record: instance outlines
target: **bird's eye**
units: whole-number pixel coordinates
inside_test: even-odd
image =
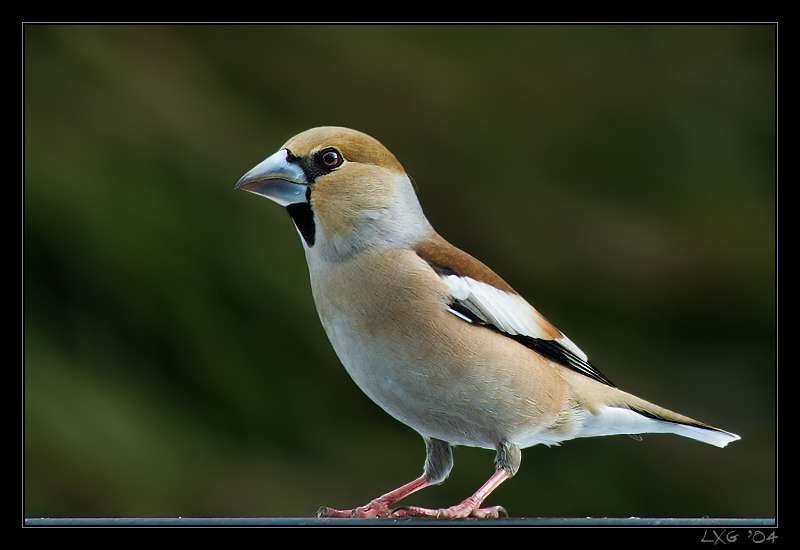
[[[321,166],[326,170],[331,170],[341,165],[344,159],[344,158],[335,148],[329,148],[321,151],[318,156]]]

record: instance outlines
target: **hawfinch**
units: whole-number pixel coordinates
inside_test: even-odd
[[[302,132],[238,180],[236,187],[267,198],[286,208],[297,229],[306,253],[313,295],[321,322],[341,362],[360,389],[385,411],[421,434],[427,447],[424,473],[418,478],[351,511],[320,507],[319,517],[497,517],[506,510],[499,506],[480,508],[483,501],[500,483],[514,475],[520,465],[521,449],[540,443],[552,445],[574,438],[617,434],[672,433],[721,447],[740,437],[658,406],[620,390],[590,362],[585,354],[492,270],[438,235],[423,213],[409,176],[392,153],[374,138],[354,130],[337,127],[321,127]],[[445,510],[409,506],[391,509],[398,500],[426,486],[441,483],[451,471],[453,445],[465,445],[496,450],[496,471],[482,487],[462,502]]]

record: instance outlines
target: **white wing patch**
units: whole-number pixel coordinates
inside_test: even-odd
[[[541,316],[528,302],[518,295],[507,292],[468,277],[463,277],[456,275],[443,275],[442,279],[448,285],[455,299],[483,322],[489,324],[510,335],[520,335],[543,340],[553,340],[552,336],[544,329],[541,323],[548,323]],[[586,354],[562,333],[556,340],[564,347],[583,360],[587,360]],[[463,318],[463,314],[450,310]]]
[[[615,385],[590,363],[585,353],[568,338],[555,328],[519,295],[499,289],[493,286],[474,279],[453,274],[440,273],[440,277],[448,286],[454,298],[448,309],[451,313],[468,322],[483,325],[503,333],[550,359],[610,386]]]

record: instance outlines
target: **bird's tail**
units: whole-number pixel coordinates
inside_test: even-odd
[[[620,391],[623,397],[602,408],[585,421],[581,436],[622,434],[635,435],[646,433],[670,433],[693,439],[719,447],[724,447],[729,443],[740,439],[740,436],[701,422],[653,404],[629,394]]]
[[[657,406],[651,406],[655,411],[637,407],[633,405],[630,410],[641,416],[654,427],[653,432],[662,432],[671,433],[696,440],[722,448],[729,443],[740,439],[739,435],[731,433]]]

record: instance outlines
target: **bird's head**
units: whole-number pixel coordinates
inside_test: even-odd
[[[305,131],[292,138],[278,151],[252,169],[239,180],[235,187],[269,198],[287,209],[303,239],[307,251],[322,254],[328,259],[340,259],[373,247],[407,246],[433,231],[423,214],[409,177],[394,155],[375,139],[361,132],[341,127],[320,127]]]

